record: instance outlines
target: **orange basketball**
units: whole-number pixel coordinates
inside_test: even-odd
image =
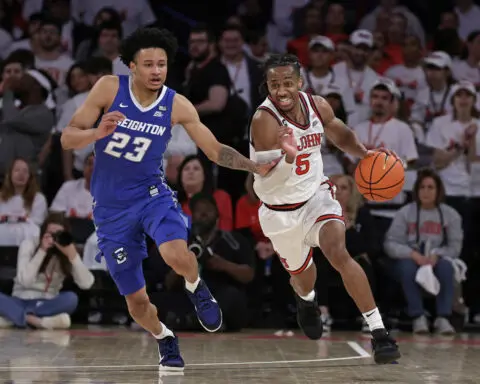
[[[376,201],[385,201],[393,199],[396,195],[400,193],[403,187],[405,178],[405,171],[402,161],[394,156],[390,156],[383,152],[379,152],[373,156],[370,156],[363,159],[358,163],[355,173],[355,180],[359,191],[367,200]]]

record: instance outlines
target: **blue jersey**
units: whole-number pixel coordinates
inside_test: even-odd
[[[148,107],[142,107],[135,98],[131,91],[130,76],[119,76],[119,87],[114,101],[108,112],[113,111],[119,111],[125,115],[126,119],[118,125],[113,134],[95,142],[95,161],[91,184],[91,192],[96,206],[113,207],[125,207],[141,199],[147,199],[159,195],[172,196],[172,192],[166,184],[163,173],[163,156],[171,136],[171,115],[175,91],[163,86],[156,101]]]

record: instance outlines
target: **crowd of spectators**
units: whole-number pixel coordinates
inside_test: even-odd
[[[404,190],[392,200],[382,204],[364,201],[351,176],[358,160],[344,154],[327,142],[322,147],[324,170],[337,187],[336,194],[345,214],[347,249],[365,270],[381,310],[388,319],[408,319],[415,333],[430,332],[430,319],[436,332],[449,335],[467,324],[480,324],[479,274],[480,249],[474,240],[480,230],[475,218],[480,212],[480,27],[480,7],[471,0],[454,0],[439,13],[438,21],[421,24],[422,9],[413,11],[395,0],[381,0],[363,14],[348,1],[309,0],[230,0],[221,17],[222,28],[213,29],[200,22],[191,22],[186,39],[179,41],[188,53],[187,65],[171,68],[168,85],[191,100],[203,121],[221,141],[249,155],[248,119],[263,100],[261,63],[273,52],[295,53],[302,65],[303,91],[325,97],[337,115],[353,129],[367,148],[386,147],[395,151],[407,165]],[[16,0],[0,2],[0,56],[2,60],[0,90],[0,289],[0,326],[67,328],[74,322],[126,324],[132,322],[103,264],[96,261],[97,249],[89,187],[95,159],[91,148],[64,152],[59,143],[60,134],[97,80],[105,74],[129,74],[119,57],[120,40],[142,25],[162,26],[160,12],[145,0]],[[175,125],[163,164],[166,181],[176,191],[184,212],[192,217],[190,248],[199,260],[201,271],[222,308],[227,330],[238,330],[249,326],[288,329],[294,326],[294,300],[288,278],[269,241],[263,234],[256,213],[261,203],[253,190],[252,176],[214,165],[198,150],[181,125]],[[155,245],[147,238],[150,257],[144,261],[148,291],[166,325],[184,329],[200,329],[177,275],[164,264]],[[326,331],[346,326],[367,330],[359,314],[343,288],[339,277],[318,249],[313,256],[318,268],[317,292]]]

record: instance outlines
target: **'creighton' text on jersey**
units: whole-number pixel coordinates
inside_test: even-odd
[[[142,107],[135,98],[131,90],[131,79],[127,76],[119,76],[119,88],[114,101],[108,112],[113,111],[118,111],[124,114],[126,119],[119,124],[113,134],[95,142],[95,162],[91,185],[91,192],[97,205],[106,206],[121,206],[134,203],[140,199],[166,194],[170,197],[172,193],[166,185],[164,180],[162,158],[171,137],[171,113],[175,92],[163,85],[158,97],[150,106]]]

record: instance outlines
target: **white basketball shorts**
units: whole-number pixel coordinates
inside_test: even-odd
[[[259,220],[264,234],[269,238],[285,269],[292,275],[301,273],[312,264],[313,247],[319,247],[319,230],[327,221],[336,220],[344,223],[344,219],[342,209],[339,203],[334,197],[334,185],[328,180],[321,184],[316,193],[307,201],[294,204],[278,205],[262,204],[259,209]]]

